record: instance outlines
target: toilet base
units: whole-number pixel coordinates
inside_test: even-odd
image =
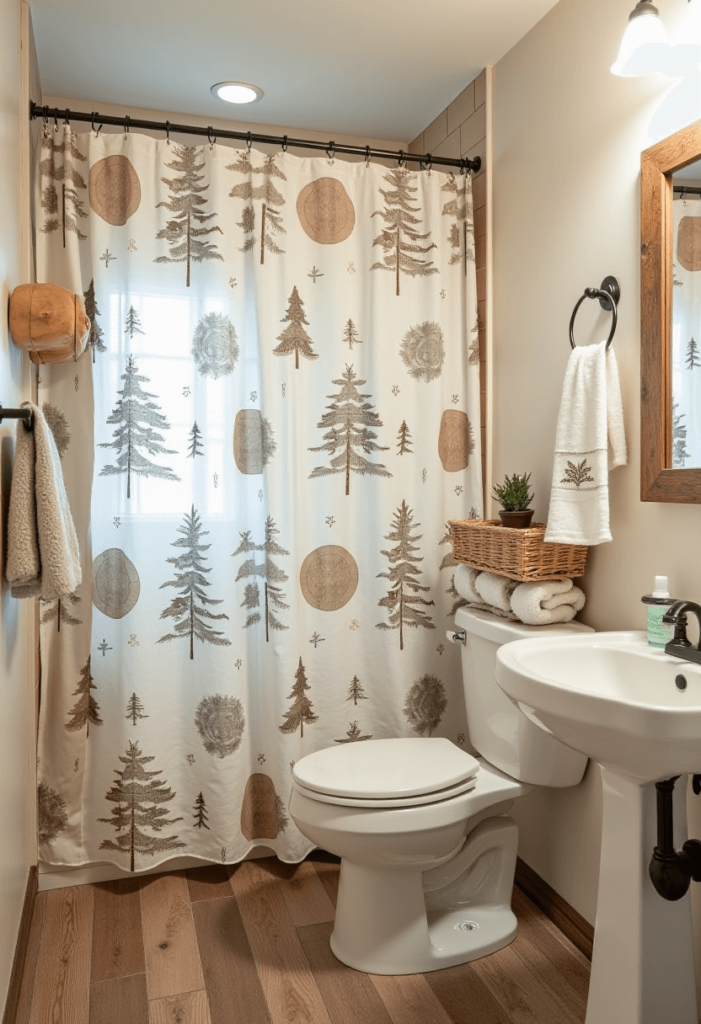
[[[335,926],[329,943],[338,960],[357,970],[369,973],[391,975],[423,973],[458,965],[487,955],[510,943],[516,937],[517,923],[510,906],[515,868],[518,831],[512,819],[505,816],[484,821],[473,830],[457,853],[446,863],[429,872],[373,868],[342,860]]]

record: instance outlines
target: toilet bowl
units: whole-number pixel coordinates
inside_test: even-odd
[[[289,811],[299,830],[315,844],[341,858],[340,884],[331,947],[338,959],[357,970],[380,974],[424,973],[464,963],[498,950],[516,937],[516,919],[510,908],[518,839],[517,825],[507,814],[515,799],[528,793],[534,785],[569,786],[580,782],[588,759],[560,743],[526,719],[498,687],[494,679],[497,646],[537,632],[538,636],[588,629],[578,623],[549,627],[531,627],[496,619],[487,613],[462,609],[456,614],[456,630],[465,634],[462,662],[470,739],[481,756],[475,758],[442,737],[368,740],[316,751],[295,763]]]

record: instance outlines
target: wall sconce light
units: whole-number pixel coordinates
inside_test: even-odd
[[[664,27],[659,16],[659,12],[650,0],[639,0],[631,13],[620,47],[617,59],[611,68],[612,73],[624,77],[645,75],[659,71],[660,64],[664,62],[666,51],[670,48]]]
[[[617,58],[611,69],[612,73],[624,77],[634,77],[657,73],[670,78],[683,78],[697,70],[701,61],[701,48],[698,43],[686,43],[670,44],[657,9],[651,0],[639,0],[630,15]],[[684,38],[699,38],[698,23],[701,16],[701,0],[689,0],[689,4],[685,27]]]

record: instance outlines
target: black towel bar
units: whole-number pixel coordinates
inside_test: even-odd
[[[575,305],[569,324],[569,336],[572,349],[576,347],[574,336],[574,323],[579,307],[586,298],[598,298],[602,309],[612,311],[612,324],[605,348],[608,349],[614,336],[617,325],[617,306],[620,299],[620,286],[618,280],[612,276],[607,276],[602,282],[600,288],[585,288],[584,292]]]
[[[0,404],[0,423],[4,419],[22,419],[25,430],[32,430],[34,425],[34,418],[32,410],[28,408],[12,408],[10,409],[4,408]]]

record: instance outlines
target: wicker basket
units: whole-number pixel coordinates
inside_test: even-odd
[[[481,571],[489,572],[522,582],[538,581],[580,577],[584,574],[588,550],[586,546],[543,542],[547,524],[535,523],[526,529],[505,528],[498,520],[450,520],[449,525],[455,561]]]

